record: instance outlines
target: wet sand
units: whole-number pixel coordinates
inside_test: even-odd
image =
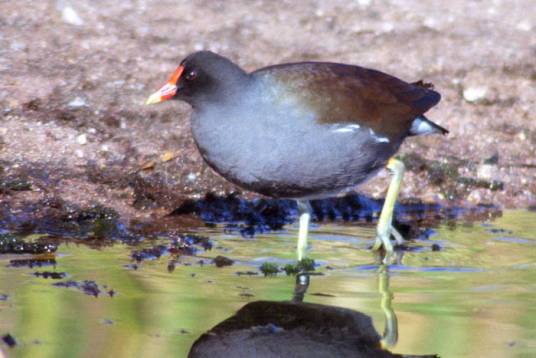
[[[208,191],[220,194],[237,190],[206,167],[195,148],[189,133],[189,106],[177,102],[147,107],[143,100],[163,83],[182,57],[195,50],[209,49],[229,57],[249,70],[275,63],[306,60],[321,60],[353,63],[386,71],[409,81],[422,79],[434,84],[443,97],[442,102],[428,113],[430,118],[450,130],[450,135],[408,139],[399,153],[409,167],[400,200],[432,202],[447,206],[472,206],[483,203],[503,207],[524,208],[536,204],[536,121],[532,110],[536,96],[535,38],[536,14],[532,0],[517,1],[426,3],[418,1],[347,1],[285,3],[232,1],[221,5],[211,1],[100,1],[1,2],[0,6],[0,202],[0,212],[4,217],[33,206],[36,211],[53,208],[55,204],[89,207],[96,204],[115,210],[123,219],[151,219],[179,207],[186,199],[203,197]],[[384,197],[389,175],[385,172],[357,190],[374,198]]]

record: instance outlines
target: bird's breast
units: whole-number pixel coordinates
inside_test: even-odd
[[[400,144],[390,143],[389,139],[376,133],[369,128],[351,122],[338,124],[322,124],[316,117],[314,112],[294,102],[291,97],[285,99],[272,89],[270,93],[234,105],[207,107],[194,112],[192,116],[192,134],[203,157],[210,166],[227,179],[248,189],[263,192],[259,186],[268,185],[279,187],[309,188],[313,192],[347,187],[363,181],[372,171],[376,171]]]

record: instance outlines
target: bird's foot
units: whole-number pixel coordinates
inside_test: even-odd
[[[392,222],[396,199],[397,199],[404,172],[405,168],[403,163],[399,160],[392,158],[388,162],[387,168],[391,172],[393,176],[391,180],[380,216],[378,221],[376,242],[373,246],[373,250],[378,251],[382,246],[384,249],[386,254],[384,259],[384,263],[388,263],[394,251],[391,241],[391,236],[393,236],[397,244],[402,244],[403,240],[402,235],[393,227]]]
[[[378,230],[375,242],[372,248],[373,251],[379,251],[382,247],[385,251],[385,256],[383,261],[387,264],[390,260],[394,252],[394,247],[403,245],[404,240],[402,236],[394,226],[391,224],[386,228],[378,228]],[[392,236],[395,240],[395,245],[390,241]]]

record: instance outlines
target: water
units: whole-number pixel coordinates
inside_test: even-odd
[[[185,356],[193,342],[204,332],[232,315],[246,303],[258,300],[289,301],[294,295],[295,278],[280,274],[274,277],[235,274],[248,271],[258,272],[258,268],[265,260],[283,265],[295,259],[296,224],[289,224],[279,231],[270,231],[248,238],[219,224],[210,228],[203,225],[188,227],[187,232],[211,237],[213,248],[193,256],[184,255],[177,258],[173,271],[170,267],[175,259],[165,249],[163,257],[136,262],[132,257],[132,251],[169,244],[169,237],[132,244],[119,243],[103,245],[80,240],[62,240],[55,255],[55,265],[36,267],[12,267],[11,260],[32,257],[17,255],[0,255],[0,335],[11,334],[18,343],[13,349],[0,342],[0,349],[16,357],[152,357]],[[536,355],[536,212],[516,210],[504,212],[492,220],[481,219],[468,224],[466,219],[443,220],[431,231],[428,239],[420,239],[409,245],[409,249],[399,253],[399,261],[390,266],[384,284],[394,297],[390,303],[398,322],[398,341],[390,350],[398,354],[438,354],[444,357],[528,357]],[[378,333],[384,331],[386,313],[379,287],[380,273],[374,255],[368,250],[374,235],[373,226],[336,220],[330,223],[315,224],[310,235],[309,257],[314,258],[322,275],[313,275],[303,301],[353,309],[371,316]],[[54,282],[94,280],[100,292],[96,298],[88,283],[86,293],[75,287],[57,287]],[[217,268],[209,260],[221,254],[236,261],[232,266]],[[66,277],[58,279],[38,277],[33,273],[45,271],[65,273]],[[432,244],[439,244],[440,251],[432,250]],[[35,241],[41,234],[25,238]]]

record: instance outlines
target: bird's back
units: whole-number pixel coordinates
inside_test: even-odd
[[[302,62],[271,66],[257,70],[250,75],[254,77],[268,77],[279,84],[278,88],[284,88],[282,95],[291,96],[298,102],[302,103],[316,112],[318,121],[325,124],[344,123],[364,125],[392,139],[407,134],[414,119],[423,114],[439,102],[441,97],[439,93],[418,83],[409,83],[382,72],[357,66],[323,62]]]

